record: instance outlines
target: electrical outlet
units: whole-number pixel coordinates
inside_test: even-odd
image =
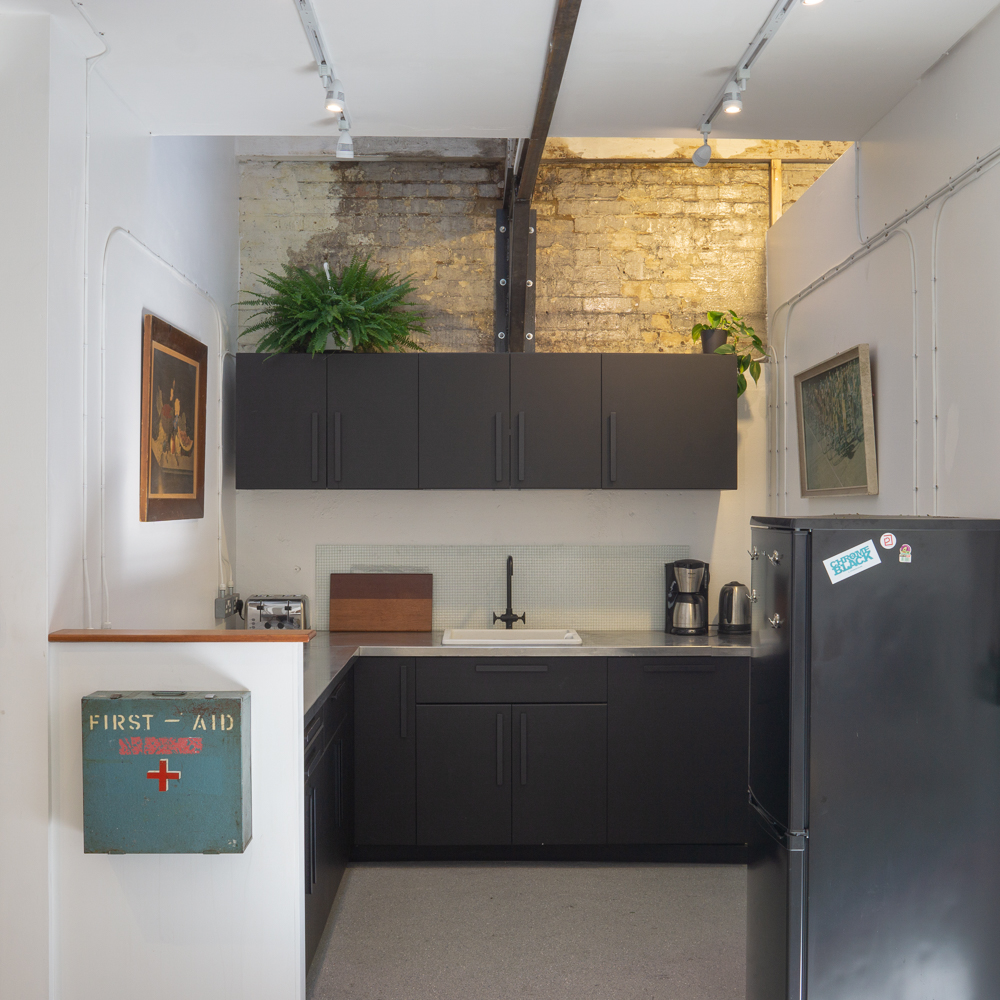
[[[215,600],[215,619],[223,619],[235,614],[238,614],[241,609],[242,602],[240,600],[239,593],[230,592],[221,594]]]

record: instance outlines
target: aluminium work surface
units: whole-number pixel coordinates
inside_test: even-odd
[[[660,631],[580,631],[582,645],[567,647],[549,647],[527,646],[503,647],[441,646],[443,632],[415,633],[318,633],[304,648],[304,709],[307,719],[326,693],[340,679],[356,657],[512,657],[582,657],[681,656],[750,657],[751,636],[719,636],[713,627],[706,636],[676,636]]]

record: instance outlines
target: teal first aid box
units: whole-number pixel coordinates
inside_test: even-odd
[[[250,693],[243,691],[99,691],[82,698],[84,853],[141,854],[242,853],[251,839]]]

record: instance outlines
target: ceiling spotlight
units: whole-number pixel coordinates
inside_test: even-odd
[[[343,83],[338,79],[334,79],[331,86],[327,91],[325,107],[328,112],[336,114],[342,114],[345,108],[346,104]]]
[[[353,142],[349,132],[343,131],[340,135],[336,149],[336,159],[354,159],[354,151]]]
[[[816,5],[822,2],[822,0],[802,0],[803,5],[809,6],[810,5]]]
[[[705,167],[708,163],[712,155],[712,151],[708,141],[708,131],[703,131],[703,145],[698,148],[692,156],[692,160],[695,165],[699,167]]]
[[[725,91],[722,105],[722,109],[725,113],[734,114],[741,112],[742,108],[741,91],[740,82],[734,79],[727,86]]]

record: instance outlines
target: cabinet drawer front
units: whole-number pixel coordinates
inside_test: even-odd
[[[511,702],[534,703],[604,703],[607,697],[607,661],[603,658],[580,657],[538,658],[502,658],[484,656],[464,658],[430,658],[417,660],[416,669],[416,700],[423,703],[496,703]]]

